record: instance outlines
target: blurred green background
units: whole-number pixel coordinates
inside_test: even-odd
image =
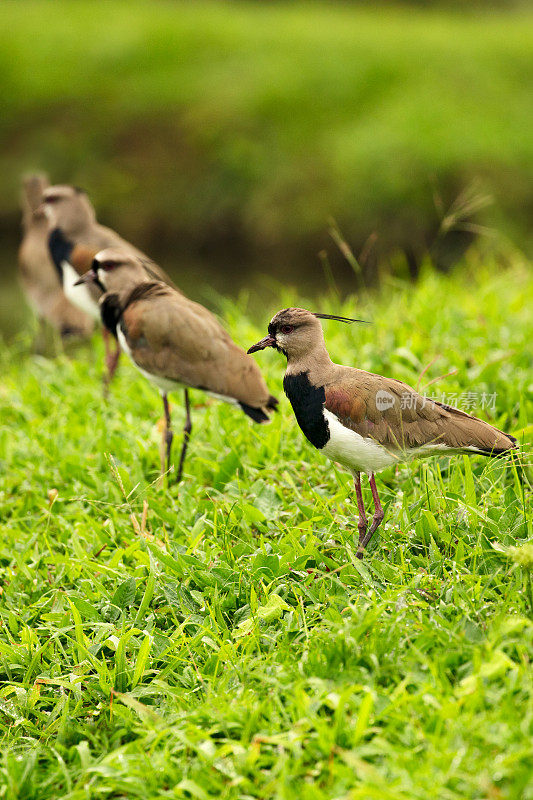
[[[1,259],[4,313],[10,305],[19,228],[18,198],[21,173],[35,169],[47,171],[54,182],[71,182],[88,190],[101,219],[159,260],[194,297],[205,296],[204,283],[231,294],[265,274],[319,292],[327,280],[320,251],[326,248],[335,278],[341,286],[356,279],[327,232],[333,217],[361,262],[367,283],[375,282],[380,269],[415,274],[426,252],[443,268],[457,260],[477,232],[492,246],[533,250],[533,11],[528,3],[416,2],[409,4],[310,2],[144,2],[26,1],[3,0],[2,8],[0,160],[3,188],[0,198],[0,226],[5,244]]]

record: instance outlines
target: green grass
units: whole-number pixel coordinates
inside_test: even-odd
[[[521,476],[509,463],[478,458],[428,461],[386,470],[378,480],[387,518],[365,561],[355,559],[356,513],[351,481],[305,443],[285,399],[271,426],[254,426],[234,409],[194,393],[192,440],[183,483],[167,492],[157,486],[159,399],[155,390],[125,361],[107,402],[101,393],[102,349],[99,339],[73,356],[49,360],[28,354],[28,334],[0,352],[0,501],[1,530],[0,727],[2,734],[0,796],[12,800],[131,798],[298,798],[312,800],[531,798],[533,610],[531,606],[531,518],[529,465]],[[388,282],[379,297],[323,298],[322,309],[373,318],[373,327],[324,323],[333,358],[409,381],[423,386],[428,391],[496,393],[496,405],[487,418],[524,439],[530,438],[533,279],[524,265],[496,275],[471,262],[460,278],[429,274],[416,286]],[[236,341],[248,346],[262,334],[272,311],[303,299],[288,290],[251,322],[247,301],[218,303]],[[281,394],[282,360],[278,353],[258,355],[272,389]],[[177,397],[173,416],[178,430],[183,415]]]
[[[0,200],[0,222],[13,230],[17,224],[17,198],[21,171],[45,167],[55,180],[67,180],[88,188],[104,219],[144,247],[179,253],[210,244],[216,257],[253,254],[266,262],[272,250],[305,263],[304,256],[322,246],[328,217],[335,216],[348,237],[359,248],[375,230],[382,253],[399,246],[422,247],[438,228],[439,218],[432,199],[435,190],[447,206],[472,179],[480,176],[497,198],[497,211],[493,218],[522,246],[531,243],[533,113],[529,88],[532,81],[533,15],[525,9],[515,13],[455,14],[449,11],[326,3],[106,2],[27,0],[23,3],[6,0],[2,5],[3,26],[8,30],[0,55],[2,101],[0,166],[5,184]]]

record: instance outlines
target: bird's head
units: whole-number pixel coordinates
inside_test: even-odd
[[[52,228],[59,227],[67,236],[75,236],[80,234],[88,227],[96,222],[96,217],[94,209],[86,193],[81,189],[68,185],[54,185],[46,188],[42,194],[42,202],[40,208],[47,217]]]
[[[268,347],[272,347],[284,353],[289,361],[299,360],[304,358],[319,346],[323,346],[324,342],[323,332],[319,320],[320,318],[331,319],[350,323],[363,321],[354,319],[312,312],[301,308],[287,308],[276,313],[268,326],[268,335],[250,348],[247,353],[253,353]]]
[[[136,284],[147,280],[146,272],[141,259],[131,254],[123,248],[113,247],[99,251],[94,258],[90,269],[77,281],[77,285],[92,282],[96,283],[103,292],[123,292]]]

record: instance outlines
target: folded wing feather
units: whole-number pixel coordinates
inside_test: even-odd
[[[255,361],[236,345],[214,315],[201,306],[181,296],[161,284],[152,284],[128,299],[122,315],[122,325],[132,357],[140,368],[157,375],[226,396],[256,407],[266,406],[269,401],[269,392]]]
[[[352,368],[337,366],[333,380],[325,388],[326,396],[325,407],[336,415],[344,426],[353,430],[364,437],[372,438],[384,446],[396,450],[403,450],[442,445],[453,450],[476,450],[480,452],[497,454],[516,447],[516,440],[485,422],[462,411],[433,401],[420,395],[405,383]]]

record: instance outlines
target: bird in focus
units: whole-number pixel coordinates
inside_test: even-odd
[[[18,255],[20,281],[30,305],[36,313],[41,329],[44,323],[50,324],[63,338],[74,337],[84,338],[91,335],[94,325],[92,319],[69,301],[65,294],[48,249],[49,224],[42,205],[43,193],[49,185],[47,178],[41,174],[30,174],[23,179],[22,190],[22,219],[23,235]]]
[[[188,388],[203,390],[218,399],[236,405],[256,423],[266,423],[279,402],[269,392],[258,366],[234,341],[212,313],[162,281],[148,280],[142,258],[121,248],[108,248],[98,253],[87,266],[88,270],[77,282],[80,286],[96,285],[102,293],[100,304],[102,322],[118,341],[140,372],[158,387],[163,400],[165,423],[162,440],[162,471],[170,472],[173,435],[168,400],[168,392],[183,389],[186,415],[183,443],[176,476],[178,482],[181,477],[192,426]],[[77,247],[71,255],[79,266],[81,253]]]
[[[362,559],[364,550],[384,518],[374,474],[396,463],[420,457],[460,453],[498,456],[516,450],[519,445],[514,437],[497,429],[486,422],[451,406],[423,397],[404,382],[354,368],[333,363],[326,348],[320,318],[330,318],[345,322],[362,322],[358,320],[315,313],[299,308],[288,308],[278,312],[268,325],[268,335],[249,349],[248,354],[273,346],[288,358],[283,387],[306,439],[330,459],[342,465],[353,473],[359,516],[358,526],[359,536],[357,557]],[[362,472],[369,476],[375,511],[369,527],[363,501],[360,476]]]

